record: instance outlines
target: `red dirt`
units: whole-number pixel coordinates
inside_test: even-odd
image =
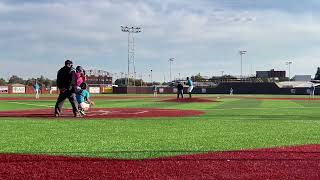
[[[98,99],[157,99],[166,98],[168,97],[162,96],[155,97],[151,96],[92,96],[92,98],[93,100]],[[15,101],[32,100],[36,100],[35,97],[0,97],[0,101]],[[54,96],[48,97],[41,97],[41,95],[39,100],[56,100],[58,96],[58,94],[55,98]]]
[[[319,101],[320,99],[320,98],[309,98],[289,97],[258,97],[240,96],[221,96],[221,98],[235,98],[248,99],[267,100],[304,100]],[[93,100],[98,99],[166,99],[169,97],[165,96],[160,96],[156,97],[150,96],[93,96],[92,98]],[[35,98],[33,97],[0,97],[0,101],[18,101],[31,100],[35,100]],[[55,100],[58,98],[56,97],[41,97],[40,95],[40,100]],[[209,100],[205,102],[208,102],[214,102],[216,101],[212,100],[197,98],[191,98],[194,99],[201,99],[200,101],[202,102],[201,100]],[[163,100],[166,102],[175,102],[174,100],[175,98],[171,100],[173,101],[169,101]],[[184,101],[187,101],[188,98],[184,98]],[[203,98],[205,98],[204,95]],[[211,97],[209,96],[208,96],[209,98]]]
[[[304,145],[306,146],[289,147],[242,151],[216,152],[192,155],[179,156],[168,158],[161,158],[141,160],[121,160],[98,158],[80,158],[56,156],[34,155],[0,154],[0,179],[320,179],[320,145]]]
[[[196,98],[185,98],[181,99],[183,98],[176,99],[178,98],[174,98],[172,99],[161,100],[160,102],[171,102],[186,103],[200,102],[204,103],[205,102],[217,102],[219,101],[206,99]]]
[[[195,116],[204,114],[204,111],[190,110],[167,109],[151,108],[94,108],[89,110],[84,118],[121,118],[143,118],[150,117],[148,118],[159,117],[180,117]],[[0,117],[18,117],[41,118],[53,118],[53,109],[35,109],[31,110],[0,111]],[[69,118],[73,117],[72,111],[69,109],[65,109],[62,118]]]

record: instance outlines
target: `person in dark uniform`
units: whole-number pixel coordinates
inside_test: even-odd
[[[315,92],[315,87],[313,83],[312,84],[310,88],[310,98],[314,98]]]
[[[183,99],[183,86],[180,81],[177,86],[177,99],[179,99],[180,94],[182,99]]]
[[[60,93],[57,100],[55,107],[55,116],[58,117],[61,115],[63,105],[64,101],[68,98],[72,106],[74,117],[81,117],[81,113],[80,115],[78,109],[78,104],[76,98],[76,92],[75,69],[73,68],[73,64],[71,60],[66,60],[65,62],[65,66],[60,69],[57,74],[57,86],[59,89]]]

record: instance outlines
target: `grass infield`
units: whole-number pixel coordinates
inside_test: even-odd
[[[206,113],[198,117],[162,118],[120,119],[91,120],[79,119],[57,119],[44,120],[25,118],[0,118],[0,153],[37,154],[96,157],[105,157],[127,159],[139,159],[217,151],[265,148],[279,146],[313,144],[320,144],[320,136],[319,132],[320,126],[320,101],[298,100],[255,99],[251,97],[265,97],[306,98],[302,96],[235,96],[231,97],[218,95],[195,96],[211,100],[216,100],[220,102],[189,103],[160,102],[161,99],[172,98],[176,95],[167,95],[154,98],[150,95],[129,95],[125,96],[113,95],[106,95],[102,98],[98,97],[92,97],[96,103],[96,108],[160,108],[200,110]],[[16,100],[12,101],[0,100],[0,111],[26,109],[41,109],[54,106],[56,100],[52,99],[40,100],[39,101],[29,100]],[[12,95],[1,95],[0,97],[12,97]],[[31,97],[24,95],[19,95],[14,97]],[[65,107],[70,107],[66,100]]]

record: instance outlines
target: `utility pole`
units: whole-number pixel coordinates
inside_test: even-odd
[[[141,80],[140,83],[141,88],[143,84],[143,79],[142,81],[143,76],[141,72],[140,77]]]
[[[153,70],[151,68],[150,72],[151,70],[150,76],[152,85],[153,85],[153,81],[152,74]]]
[[[170,69],[170,84],[172,81],[172,74],[171,65],[175,58],[171,58],[169,59]]]
[[[121,76],[121,86],[123,83],[123,76],[124,72],[120,72]]]
[[[127,74],[128,72],[127,81],[127,86],[129,86],[130,72],[130,65],[132,62],[133,66],[133,73],[135,73],[135,59],[134,61],[135,53],[134,38],[133,34],[142,32],[140,27],[135,27],[121,26],[121,31],[124,32],[128,33],[128,61]]]
[[[289,81],[291,81],[291,76],[290,67],[292,63],[292,61],[288,61],[287,63],[286,61],[286,65],[288,65],[289,71]]]
[[[240,49],[239,53],[241,57],[241,74],[240,78],[242,79],[243,78],[242,67],[242,55],[246,54],[247,51],[241,50]]]

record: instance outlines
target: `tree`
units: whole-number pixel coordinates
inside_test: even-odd
[[[57,81],[56,83],[57,80],[55,78],[53,81],[52,79],[52,84],[50,85],[54,86],[57,86]]]
[[[141,79],[135,79],[135,80],[132,78],[130,78],[129,83],[130,86],[133,86],[135,83],[135,86],[141,86],[142,84],[142,86],[146,83]],[[126,86],[127,84],[127,78],[121,78],[119,79],[118,79],[115,81],[115,85],[117,85],[121,87],[122,86]]]
[[[200,74],[199,72],[197,75],[193,76],[191,76],[191,80],[195,82],[200,82],[204,79],[203,78]]]
[[[317,70],[317,72],[316,72],[314,80],[320,80],[320,67],[318,67]]]
[[[115,85],[117,85],[121,87],[121,86],[125,86],[126,82],[127,79],[125,78],[120,78],[115,81]]]
[[[0,85],[6,85],[7,83],[5,79],[1,78],[0,79]]]
[[[44,76],[40,75],[42,76],[39,78],[37,78],[37,82],[40,84],[45,84],[46,78],[45,80]]]
[[[14,75],[10,77],[8,82],[10,83],[8,84],[17,84],[15,83],[21,84],[25,84],[25,81],[21,78],[16,75]]]
[[[44,82],[45,87],[47,88],[52,87],[53,81],[47,78],[46,78]]]
[[[37,79],[32,78],[30,79],[29,79],[25,81],[25,85],[29,86],[33,86],[35,84],[36,80]]]

